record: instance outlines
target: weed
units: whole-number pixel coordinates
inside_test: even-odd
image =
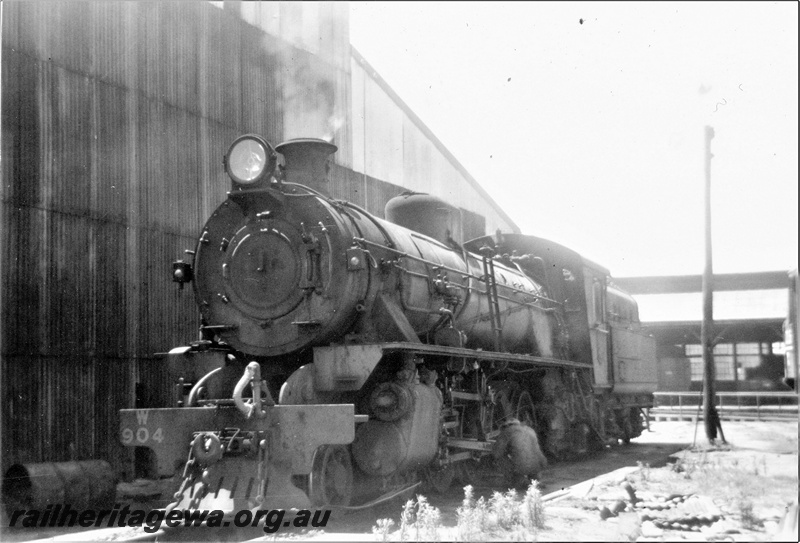
[[[754,513],[754,507],[751,499],[742,493],[737,500],[737,508],[743,526],[748,529],[755,529],[760,527],[761,523],[757,516]]]
[[[753,475],[757,476],[766,475],[767,470],[766,465],[766,457],[761,457],[760,462],[757,457],[753,457]]]
[[[415,528],[416,541],[439,541],[439,533],[438,529],[441,524],[441,516],[439,510],[429,504],[424,496],[417,496],[417,504]]]
[[[373,534],[381,537],[381,541],[385,542],[389,542],[389,532],[391,528],[395,524],[393,520],[389,519],[378,519],[375,526],[372,529]]]
[[[489,500],[488,507],[494,516],[493,521],[499,529],[508,530],[512,529],[515,518],[515,514],[517,496],[515,491],[510,490],[505,494],[495,491]]]
[[[644,482],[648,481],[650,474],[650,467],[649,463],[643,463],[637,460],[638,472],[640,478],[640,482]]]
[[[477,502],[474,498],[473,489],[472,485],[467,485],[464,489],[464,498],[461,505],[457,510],[457,525],[459,537],[461,541],[471,541],[476,540],[481,530],[485,513],[485,505],[482,496]]]
[[[463,541],[474,541],[490,539],[533,540],[537,530],[544,527],[544,508],[537,482],[533,480],[526,493],[521,500],[514,490],[510,490],[505,493],[495,492],[488,501],[481,498],[475,502],[472,486],[465,487],[465,498],[457,512],[457,527],[459,539]]]
[[[414,516],[414,503],[413,499],[409,499],[406,503],[401,514],[400,525],[400,541],[408,541],[410,528],[414,523],[415,519]]]
[[[401,514],[399,534],[400,541],[439,541],[439,528],[441,524],[441,516],[438,509],[430,505],[424,496],[417,496],[416,500],[411,499],[407,501]],[[375,535],[382,535],[384,542],[389,540],[388,530],[394,523],[390,520],[385,519],[372,529]]]
[[[538,529],[544,528],[545,512],[540,490],[536,481],[532,481],[524,496],[520,497],[515,490],[510,490],[505,493],[495,492],[487,501],[483,496],[476,500],[472,486],[465,486],[464,491],[464,498],[461,505],[457,510],[457,538],[461,541],[482,541],[489,540],[534,541]],[[380,519],[371,531],[384,542],[392,540],[407,541],[440,541],[441,516],[438,509],[430,505],[424,496],[419,495],[416,499],[408,500],[405,504],[401,513],[399,530],[393,534],[389,534],[394,522],[388,519]]]
[[[525,524],[535,529],[540,529],[544,528],[545,522],[545,511],[541,493],[538,486],[538,482],[532,481],[523,499],[523,509],[525,517]]]

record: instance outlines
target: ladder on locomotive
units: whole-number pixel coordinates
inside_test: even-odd
[[[497,289],[496,277],[492,255],[493,251],[488,245],[480,249],[483,259],[484,277],[483,277],[486,287],[486,293],[488,301],[490,319],[493,332],[494,347],[495,351],[499,352],[503,350],[502,331],[502,326],[500,318],[499,299]]]

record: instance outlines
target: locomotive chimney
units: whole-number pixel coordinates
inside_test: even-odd
[[[307,138],[302,139],[293,139],[277,145],[275,149],[284,156],[285,168],[285,178],[287,182],[305,185],[329,197],[328,162],[328,156],[339,149],[334,145],[321,139]]]

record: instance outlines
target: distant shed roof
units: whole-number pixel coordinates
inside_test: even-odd
[[[715,319],[727,320],[736,319],[740,320],[755,319],[784,319],[788,316],[789,300],[788,289],[784,290],[714,291],[713,300],[713,313]],[[702,317],[702,293],[690,293],[633,295],[638,304],[642,321],[700,321]]]
[[[785,319],[789,313],[790,290],[793,276],[787,271],[766,271],[762,272],[727,274],[715,274],[713,278],[713,312],[715,320]],[[652,322],[700,321],[702,317],[702,275],[684,275],[676,276],[625,277],[615,279],[616,284],[633,295],[639,304],[641,320]]]

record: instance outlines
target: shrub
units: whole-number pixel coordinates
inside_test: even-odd
[[[514,490],[509,490],[504,494],[496,491],[487,502],[483,497],[475,502],[472,486],[465,487],[465,498],[457,512],[457,527],[459,539],[463,541],[474,541],[492,539],[534,540],[537,530],[544,528],[545,513],[541,495],[536,480],[532,482],[521,501]]]

